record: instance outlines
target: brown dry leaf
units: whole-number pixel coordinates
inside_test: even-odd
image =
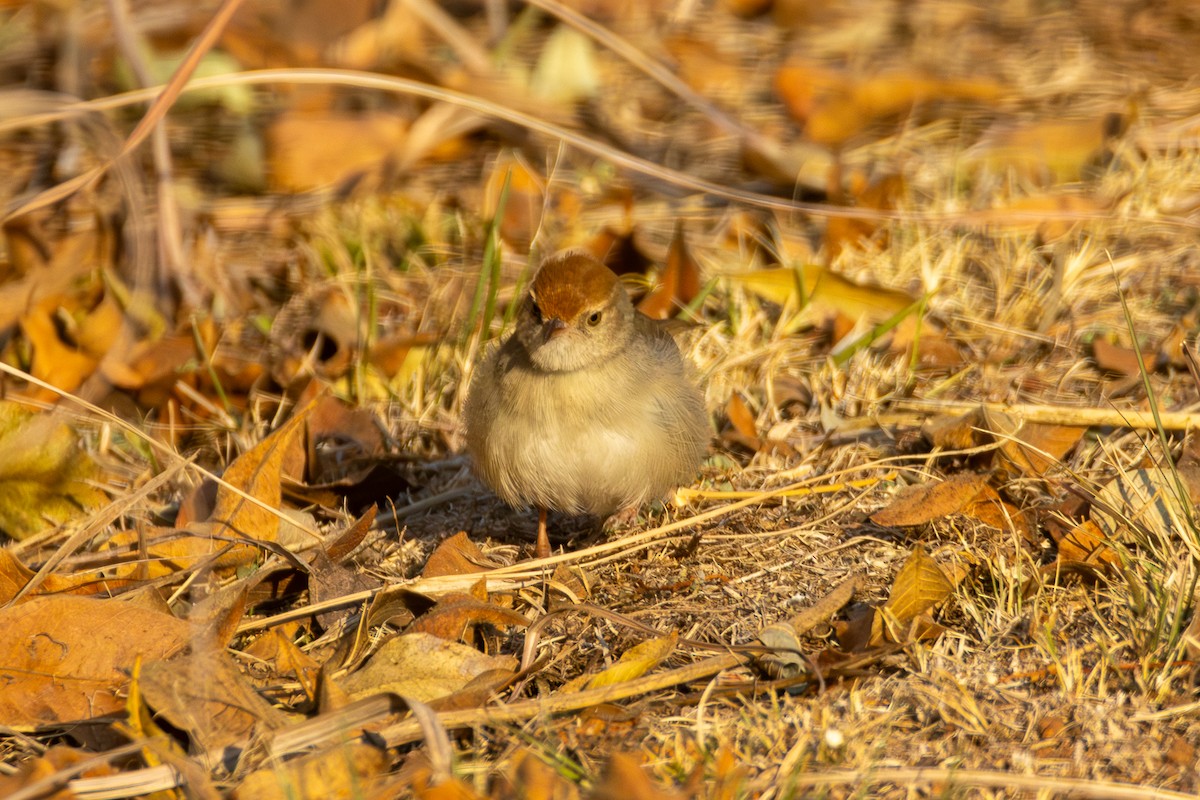
[[[792,617],[789,622],[796,634],[801,635],[811,630],[820,624],[828,622],[840,610],[852,600],[859,583],[859,576],[851,576],[840,583],[819,600]]]
[[[646,254],[638,241],[638,232],[636,227],[631,225],[626,231],[620,231],[612,227],[606,227],[596,234],[584,245],[584,249],[600,260],[618,275],[634,274],[639,275],[644,274],[654,261]]]
[[[267,129],[269,174],[272,188],[277,191],[301,192],[333,186],[376,170],[389,158],[395,156],[404,141],[409,123],[393,113],[373,112],[354,114],[331,111],[310,111],[293,109],[282,113]]]
[[[984,491],[988,489],[986,476],[972,474],[955,475],[944,481],[923,483],[907,487],[897,494],[889,506],[873,514],[869,519],[876,524],[887,526],[911,526],[924,524],[960,511],[971,503]]]
[[[387,640],[370,658],[365,666],[342,681],[344,689],[356,699],[382,692],[391,692],[423,702],[428,702],[459,691],[480,674],[492,670],[516,670],[517,660],[510,656],[487,656],[472,648],[425,633],[406,633]]]
[[[20,323],[22,332],[33,349],[33,357],[29,372],[35,377],[68,392],[76,391],[94,371],[99,361],[97,357],[83,351],[74,344],[63,340],[56,319],[66,299],[60,296],[52,296],[44,299],[22,316]],[[57,401],[58,395],[46,389],[32,388],[32,393],[36,398],[49,402]]]
[[[916,105],[932,101],[961,100],[991,104],[1009,94],[1002,85],[986,80],[962,80],[940,79],[916,73],[896,73],[858,78],[812,62],[795,61],[780,68],[775,77],[775,87],[789,112],[803,125],[806,137],[816,143],[838,147],[877,121],[910,113]]]
[[[1076,561],[1093,564],[1099,564],[1112,568],[1119,568],[1121,564],[1120,556],[1111,546],[1101,528],[1092,520],[1085,520],[1064,534],[1058,542],[1058,556],[1059,560]]]
[[[1086,167],[1097,160],[1109,139],[1118,132],[1123,123],[1119,116],[1107,114],[1102,117],[1078,120],[1044,119],[994,132],[981,145],[973,160],[980,167],[996,173],[1014,172],[1027,178],[1047,180],[1059,184],[1078,181],[1083,177]]]
[[[329,800],[333,798],[372,796],[370,790],[383,776],[390,763],[390,759],[385,749],[364,743],[346,743],[251,773],[230,793],[231,800]]]
[[[135,343],[126,359],[125,369],[115,374],[105,373],[105,377],[119,388],[137,392],[138,402],[152,408],[157,408],[171,396],[178,380],[188,381],[188,375],[181,368],[197,357],[195,337],[188,332],[169,335],[153,341],[145,340]],[[103,362],[102,369],[106,368],[107,362]]]
[[[409,626],[408,631],[428,633],[452,641],[464,640],[468,632],[478,625],[487,624],[504,629],[514,625],[526,628],[530,623],[527,618],[515,611],[460,593],[450,593],[443,597],[435,607],[418,618]]]
[[[1034,534],[1027,515],[1000,497],[992,487],[986,486],[978,495],[959,512],[965,516],[975,519],[984,524],[1002,531],[1015,531],[1025,541],[1034,546],[1038,545],[1038,539]]]
[[[578,786],[558,773],[556,769],[546,763],[531,750],[522,747],[513,758],[508,779],[510,786],[504,796],[519,797],[525,800],[577,800],[579,793]]]
[[[207,521],[217,527],[225,536],[271,542],[277,538],[280,520],[278,513],[272,510],[279,508],[281,500],[281,469],[284,456],[292,439],[301,431],[312,406],[307,406],[297,410],[287,422],[234,460],[222,476],[225,483],[241,489],[240,493],[223,485],[217,487],[214,507]],[[249,559],[254,558],[255,548],[247,546],[229,553],[224,560],[228,562],[238,558]],[[244,495],[249,495],[262,503],[265,508],[248,500]]]
[[[585,601],[590,597],[589,576],[582,568],[570,566],[564,563],[559,563],[556,567],[548,585],[552,593],[550,602],[554,608],[564,604],[568,606],[577,604]]]
[[[914,622],[926,633],[930,631],[928,623],[920,624],[919,618],[949,597],[955,587],[943,570],[921,547],[916,547],[903,565],[896,577],[887,601],[878,609],[872,631],[871,644],[878,644],[885,640],[899,642],[908,641],[910,634],[916,632]],[[917,638],[925,638],[920,633]]]
[[[140,689],[147,703],[174,727],[187,733],[194,750],[208,751],[228,745],[250,736],[253,732],[280,728],[286,724],[285,715],[265,701],[225,651],[205,648],[167,660],[148,663],[142,667]]]
[[[116,534],[109,541],[110,546],[133,545],[144,546],[146,557],[135,567],[123,567],[120,574],[129,574],[131,569],[139,568],[143,577],[159,577],[194,567],[220,552],[213,565],[218,569],[229,569],[249,563],[257,558],[259,549],[255,542],[272,543],[277,540],[280,527],[280,512],[269,509],[279,509],[281,500],[281,466],[289,441],[299,433],[310,406],[296,411],[285,424],[234,460],[223,476],[225,481],[268,507],[261,507],[224,485],[217,485],[212,508],[204,522],[189,522],[181,528],[148,528]]]
[[[922,424],[922,434],[934,448],[953,451],[973,449],[983,444],[985,440],[983,432],[979,430],[983,425],[983,410],[973,410],[960,415],[931,417]]]
[[[682,795],[657,785],[642,766],[639,758],[635,755],[616,753],[611,757],[602,774],[601,778],[587,796],[588,800],[682,800]]]
[[[757,431],[755,418],[738,392],[732,393],[726,406],[726,413],[734,429],[732,440],[756,452],[761,446],[761,440]]]
[[[546,181],[526,161],[517,154],[506,152],[496,159],[484,188],[484,218],[493,218],[500,209],[500,200],[502,192],[507,184],[507,196],[499,226],[500,237],[520,252],[526,251],[540,227],[546,200]]]
[[[0,776],[0,797],[16,796],[21,789],[28,789],[44,780],[51,780],[74,767],[90,761],[93,766],[81,772],[72,771],[73,775],[80,778],[94,778],[116,774],[117,768],[106,761],[97,762],[95,754],[62,745],[53,745],[42,754],[21,762],[16,772]],[[67,788],[52,794],[41,791],[36,794],[37,800],[74,800],[79,796]]]
[[[678,309],[685,307],[699,295],[701,288],[699,266],[687,248],[682,223],[678,223],[668,251],[666,267],[659,275],[657,286],[640,301],[637,307],[642,313],[654,319],[666,319],[673,316]]]
[[[188,623],[165,614],[147,610],[119,601],[60,595],[31,598],[23,604],[0,610],[0,671],[6,690],[0,694],[0,718],[9,726],[24,727],[86,719],[122,711],[130,673],[138,659],[145,663],[172,657],[191,641],[192,629]]]
[[[433,577],[445,575],[456,575],[480,572],[492,566],[489,560],[469,538],[465,531],[461,531],[440,543],[428,559],[422,572],[422,577]]]
[[[43,578],[35,590],[27,596],[66,594],[110,596],[114,591],[129,584],[127,580],[118,579],[106,574],[91,572],[63,575],[52,572]],[[0,548],[0,606],[9,603],[34,576],[34,571],[25,566],[9,548]]]
[[[1139,356],[1133,349],[1112,343],[1103,337],[1098,337],[1093,341],[1092,346],[1093,357],[1098,367],[1102,370],[1129,378],[1140,377]],[[1153,372],[1155,368],[1155,353],[1152,351],[1141,354],[1141,363],[1147,372]]]
[[[1065,426],[1024,422],[1011,415],[989,410],[985,415],[986,428],[993,433],[1000,442],[999,452],[1010,472],[1033,478],[1044,478],[1049,470],[1060,464],[1060,460],[1073,448],[1088,430],[1087,426]]]
[[[101,480],[103,474],[90,455],[81,449],[76,431],[52,413],[32,414],[16,402],[0,400],[0,531],[19,541],[107,503],[109,498],[95,485]]]
[[[962,515],[973,518],[999,530],[1015,530],[1030,542],[1034,541],[1026,515],[1010,503],[1006,501],[990,486],[985,486],[976,496],[959,511]]]
[[[318,698],[318,678],[321,667],[313,658],[298,647],[295,641],[299,627],[297,623],[286,623],[275,627],[267,634],[257,638],[244,650],[245,654],[266,663],[274,665],[274,670],[278,675],[295,678],[300,684],[309,700],[315,702]]]
[[[673,653],[678,641],[678,635],[674,632],[666,636],[660,637],[640,643],[623,654],[617,663],[587,680],[586,688],[591,689],[625,682],[638,678],[664,661]]]

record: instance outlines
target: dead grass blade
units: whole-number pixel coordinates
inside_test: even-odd
[[[896,406],[906,409],[942,413],[962,413],[982,409],[988,413],[1008,414],[1023,421],[1044,424],[1074,426],[1092,426],[1154,430],[1161,424],[1164,430],[1188,430],[1200,427],[1200,412],[1158,412],[1156,421],[1156,413],[1131,409],[1109,409],[1031,404],[1003,404],[915,399],[900,399],[895,402]]]

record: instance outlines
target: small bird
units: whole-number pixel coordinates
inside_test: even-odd
[[[683,358],[672,336],[656,323],[635,310],[619,278],[599,261],[582,251],[564,251],[543,261],[519,312],[514,333],[482,361],[471,382],[464,408],[467,444],[482,480],[510,507],[535,506],[539,513],[536,554],[540,559],[551,553],[545,524],[548,510],[603,517],[633,510],[692,480],[704,455],[710,430],[701,392],[688,378]]]

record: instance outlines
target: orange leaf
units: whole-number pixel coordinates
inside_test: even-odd
[[[489,567],[489,562],[480,549],[469,538],[465,531],[461,531],[440,543],[427,560],[422,573],[422,577],[434,577],[444,575],[459,575],[479,572]]]
[[[13,726],[49,724],[86,719],[121,711],[126,707],[123,695],[136,660],[146,662],[167,658],[182,650],[192,639],[191,625],[167,614],[143,609],[125,602],[61,595],[32,598],[17,606],[0,609],[0,672],[6,676],[6,690],[0,694],[0,719]]]
[[[968,474],[937,482],[931,482],[907,487],[894,498],[891,504],[870,517],[876,524],[888,526],[910,526],[924,524],[960,511],[984,491],[991,491],[984,476]]]
[[[638,305],[638,310],[647,316],[656,319],[665,319],[671,317],[677,309],[687,305],[699,294],[700,288],[699,266],[692,257],[686,246],[682,225],[677,223],[674,237],[669,249],[666,267],[659,276],[657,287],[643,298]]]

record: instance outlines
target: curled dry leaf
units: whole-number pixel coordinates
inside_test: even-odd
[[[531,622],[518,612],[460,593],[451,593],[442,598],[435,607],[415,620],[407,631],[428,633],[452,641],[465,639],[469,630],[481,624],[488,624],[501,628],[512,626],[527,627]]]
[[[423,577],[477,573],[495,566],[470,539],[464,530],[441,542],[427,560],[422,573]]]
[[[1120,556],[1114,548],[1108,543],[1108,539],[1097,523],[1092,520],[1086,520],[1067,531],[1058,541],[1058,561],[1077,561],[1092,564],[1099,564],[1109,568],[1119,568],[1121,564]]]
[[[686,245],[682,224],[678,224],[668,251],[666,266],[658,276],[657,286],[639,302],[637,308],[644,314],[654,319],[666,319],[674,315],[677,310],[686,306],[699,295],[701,287],[699,266],[692,256]]]
[[[999,441],[999,452],[1010,473],[1035,478],[1044,478],[1079,441],[1087,431],[1087,426],[1054,425],[1026,422],[1008,414],[989,409],[984,414],[987,429],[991,431]]]
[[[887,526],[911,526],[925,524],[963,510],[983,492],[989,489],[985,475],[966,474],[952,477],[944,481],[923,483],[908,487],[901,491],[888,506],[872,515],[870,519],[877,524]]]

